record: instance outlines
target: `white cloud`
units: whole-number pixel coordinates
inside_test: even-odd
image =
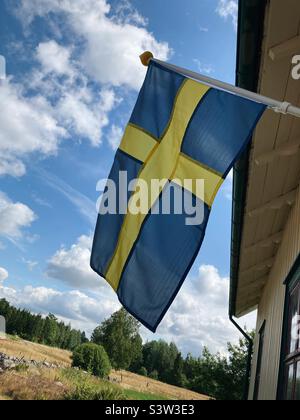
[[[1,284],[1,283],[5,281],[8,277],[8,273],[7,270],[1,267],[0,268],[0,286]]]
[[[41,93],[51,101],[52,105],[52,113],[59,122],[66,130],[69,137],[75,135],[81,139],[88,139],[92,146],[96,147],[102,144],[102,131],[109,123],[109,114],[120,101],[116,96],[113,89],[106,87],[92,89],[89,84],[90,80],[85,74],[84,70],[76,60],[72,59],[72,49],[61,45],[54,41],[50,42],[39,44],[37,51],[37,58],[42,68],[33,72],[28,82],[28,88]]]
[[[86,331],[90,335],[93,329],[114,312],[120,308],[120,306],[116,299],[108,297],[91,297],[77,290],[63,292],[53,289],[42,287],[27,286],[19,289],[17,288],[5,287],[0,285],[0,298],[5,298],[13,305],[19,307],[28,309],[35,313],[40,313],[44,315],[52,313],[67,323],[71,322],[73,328],[79,328]]]
[[[57,279],[67,284],[68,286],[85,290],[97,290],[108,287],[105,281],[90,268],[90,259],[92,243],[92,238],[84,235],[78,239],[77,243],[73,244],[68,250],[64,247],[57,251],[48,263],[47,274],[49,277]]]
[[[89,24],[91,16],[87,16],[86,20],[83,22],[83,26],[77,27],[87,40],[87,48],[84,54],[83,59],[90,75],[102,83],[108,83],[116,86],[127,85],[132,88],[139,89],[143,80],[145,74],[145,70],[141,65],[138,58],[141,53],[146,50],[152,51],[154,56],[162,60],[167,60],[169,48],[166,44],[159,44],[149,32],[144,28],[139,28],[130,24],[118,25],[102,16],[101,20],[101,25],[97,25],[97,20],[91,27]],[[101,40],[101,46],[99,49],[99,40]]]
[[[228,319],[228,292],[229,282],[228,278],[222,278],[216,269],[212,266],[201,266],[199,272],[199,276],[194,279],[187,279],[185,285],[167,314],[155,336],[144,328],[141,330],[144,341],[162,338],[166,340],[175,342],[185,355],[189,352],[199,356],[204,346],[209,347],[211,351],[226,354],[226,346],[228,341],[235,342],[240,336]],[[50,312],[67,322],[71,322],[73,327],[82,329],[90,334],[97,325],[121,307],[117,298],[109,286],[92,295],[75,289],[70,291],[59,291],[51,288],[29,286],[19,289],[0,285],[0,298],[5,298],[14,305],[27,308],[33,312],[45,314]],[[92,282],[87,271],[87,256],[84,251],[90,247],[90,238],[82,237],[70,250],[56,255],[54,268],[61,275],[66,275],[66,281],[71,285],[76,286],[69,274],[81,277],[82,281]],[[242,327],[246,324],[248,328],[255,328],[255,313],[239,322]],[[77,267],[85,267],[86,269],[79,269],[74,266],[77,261]]]
[[[225,354],[228,341],[237,341],[239,334],[228,319],[229,277],[222,277],[216,267],[209,265],[201,265],[198,275],[194,278],[188,278],[159,328],[155,336],[142,327],[142,334],[145,340],[162,338],[168,341],[173,341],[181,348],[184,353],[191,352],[199,355],[205,345],[215,352],[219,351]],[[63,282],[72,288],[83,290],[96,290],[102,298],[99,305],[108,298],[103,298],[103,293],[113,300],[114,294],[104,280],[94,273],[90,267],[90,258],[92,238],[88,236],[81,236],[77,242],[68,249],[64,247],[58,251],[49,261],[47,275]],[[247,321],[242,321],[241,325],[247,324],[248,328],[255,328],[255,316],[251,315]]]
[[[42,154],[47,155],[56,153],[58,144],[60,139],[66,136],[66,131],[57,121],[52,114],[50,105],[46,99],[39,95],[29,98],[25,98],[22,87],[9,79],[1,85],[0,94],[0,103],[2,104],[0,116],[0,175],[8,174],[14,176],[22,176],[25,172],[25,166],[22,159],[30,154],[38,152]]]
[[[13,157],[4,153],[0,153],[0,176],[7,175],[9,175],[15,177],[19,177],[23,176],[26,172],[26,168],[22,161],[21,161],[15,156]]]
[[[169,341],[173,341],[181,348],[184,353],[191,352],[194,354],[200,354],[205,345],[212,351],[226,354],[227,342],[235,342],[240,335],[230,322],[228,316],[229,278],[220,276],[220,274],[214,266],[206,265],[202,265],[196,278],[188,278],[178,296],[174,302],[158,330],[156,334]],[[249,329],[255,328],[255,315],[253,315],[241,321],[242,326],[246,323]],[[147,332],[148,338],[151,338]]]
[[[36,220],[36,216],[32,210],[29,207],[22,203],[13,203],[4,193],[0,192],[0,235],[6,237],[10,239],[18,239],[22,237],[22,229],[30,226]]]
[[[101,83],[117,86],[126,85],[137,90],[142,82],[145,72],[138,59],[139,55],[146,50],[151,50],[158,59],[166,60],[171,52],[167,43],[158,42],[150,32],[145,28],[146,22],[144,18],[133,9],[129,2],[124,2],[110,14],[111,8],[106,0],[78,0],[70,2],[69,0],[21,0],[17,14],[28,26],[36,16],[49,17],[49,13],[63,14],[67,23],[76,36],[84,40],[81,59],[84,66],[90,76]]]
[[[219,273],[216,267],[209,265],[202,265],[199,269],[199,274],[195,284],[195,288],[199,291],[200,295],[205,295],[210,301],[223,306],[228,298],[229,294],[229,278],[222,278]]]
[[[110,145],[113,150],[117,150],[121,142],[124,130],[122,128],[115,125],[112,125],[112,126],[108,135],[108,140]]]
[[[0,116],[0,174],[21,177],[26,173],[26,158],[35,153],[47,156],[56,154],[61,141],[66,138],[84,139],[89,140],[92,146],[101,146],[103,129],[109,125],[109,114],[120,102],[115,93],[115,87],[124,86],[134,89],[139,89],[146,71],[140,63],[138,57],[145,50],[151,49],[158,58],[166,59],[171,51],[167,44],[158,42],[145,26],[147,22],[131,5],[127,0],[120,2],[114,11],[105,0],[21,0],[14,12],[27,26],[38,16],[47,18],[47,25],[53,28],[57,27],[57,18],[63,17],[65,24],[63,28],[66,40],[62,46],[54,38],[38,44],[33,55],[35,59],[35,67],[24,76],[21,84],[11,77],[0,88],[0,101],[3,105]],[[57,31],[52,35],[57,36]]]
[[[174,302],[159,328],[155,336],[143,327],[142,334],[145,340],[162,338],[168,341],[174,341],[184,353],[200,354],[204,346],[208,346],[213,352],[226,353],[228,341],[236,342],[240,335],[228,319],[229,278],[221,276],[215,266],[203,265],[199,269],[198,277],[187,279],[184,286]],[[47,274],[66,283],[73,288],[88,290],[98,290],[100,298],[99,305],[106,301],[107,297],[103,298],[103,293],[114,301],[114,294],[104,280],[99,277],[91,270],[89,265],[92,240],[91,237],[83,236],[69,249],[63,248],[56,253],[49,263]],[[246,325],[250,329],[255,328],[256,316],[252,314],[240,322],[242,326]]]
[[[140,14],[133,6],[130,0],[119,0],[119,2],[115,5],[114,6],[114,13],[113,20],[118,23],[122,24],[126,23],[131,24],[135,24],[138,26],[147,26],[148,24],[148,19],[147,19]]]
[[[89,100],[87,95],[85,99],[82,91],[72,91],[64,95],[59,102],[57,108],[57,112],[60,119],[64,121],[69,130],[75,132],[78,136],[88,138],[93,146],[98,146],[101,144],[102,136],[102,129],[109,124],[108,114],[114,107],[117,102],[114,92],[111,90],[105,89],[100,92],[100,95],[97,101]]]
[[[216,10],[219,15],[223,18],[226,19],[230,18],[235,28],[237,27],[238,9],[238,0],[219,0],[219,2]]]
[[[162,338],[168,341],[174,341],[184,353],[191,352],[195,354],[200,354],[204,346],[208,346],[213,352],[221,352],[225,354],[228,340],[234,342],[238,339],[239,334],[229,320],[228,316],[229,282],[229,277],[222,277],[216,267],[209,265],[202,265],[196,278],[188,278],[178,296],[174,302],[155,335],[142,328],[142,334],[145,340]],[[81,236],[77,242],[68,249],[62,247],[49,261],[47,274],[51,277],[58,279],[72,288],[80,290],[95,290],[99,295],[99,306],[108,299],[114,301],[115,295],[106,282],[93,272],[90,267],[90,258],[92,238],[88,236]],[[255,328],[255,315],[251,315],[248,319],[240,321],[243,327],[246,322],[248,329]]]
[[[72,68],[70,64],[71,55],[71,51],[67,48],[61,46],[53,40],[39,44],[37,48],[37,59],[41,64],[46,73],[54,73],[62,75],[68,75],[72,76],[73,72]]]

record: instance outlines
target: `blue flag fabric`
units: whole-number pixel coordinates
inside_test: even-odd
[[[121,303],[129,312],[151,331],[155,331],[175,298],[188,274],[202,245],[213,201],[224,180],[238,158],[250,141],[253,131],[266,108],[266,106],[193,81],[151,60],[147,75],[114,162],[109,178],[116,185],[116,211],[99,214],[91,257],[91,267],[111,285],[116,292]],[[137,180],[141,180],[150,187],[152,179],[166,180],[161,189],[150,197],[145,215],[121,211],[125,203],[129,210],[139,185]],[[192,208],[202,208],[201,222],[195,224],[186,222],[192,216],[184,203],[190,202]],[[193,183],[185,183],[186,179],[194,181],[201,179],[204,183],[204,191],[199,192]],[[162,215],[163,200],[169,200],[169,212]],[[182,201],[182,212],[177,212],[178,196]],[[126,180],[120,180],[120,173],[126,173]],[[137,186],[129,192],[133,180]]]

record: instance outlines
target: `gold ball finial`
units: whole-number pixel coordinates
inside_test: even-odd
[[[155,58],[154,57],[152,53],[149,51],[144,52],[141,56],[140,54],[140,59],[143,65],[147,67],[149,66],[151,59]]]

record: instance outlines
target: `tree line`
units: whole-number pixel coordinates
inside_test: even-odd
[[[5,299],[0,299],[0,313],[6,320],[6,334],[16,335],[23,339],[41,344],[68,350],[73,350],[81,344],[86,342],[87,340],[84,332],[72,329],[70,325],[66,325],[58,320],[53,314],[50,314],[44,318],[40,315],[34,315],[28,311],[15,308],[8,303]]]
[[[241,339],[238,345],[228,344],[228,356],[223,356],[219,354],[214,355],[205,347],[200,357],[195,357],[189,354],[184,358],[175,343],[168,343],[162,340],[143,343],[139,331],[140,326],[138,322],[122,308],[94,330],[91,342],[102,346],[108,355],[112,366],[116,369],[123,369],[167,383],[194,391],[221,400],[242,400],[246,374],[246,365],[248,349],[246,340]]]
[[[90,342],[103,347],[113,368],[117,370],[126,370],[173,385],[185,388],[221,400],[238,400],[242,399],[245,382],[247,354],[248,350],[246,341],[241,339],[238,345],[228,344],[228,357],[217,354],[212,354],[206,347],[198,358],[190,354],[184,357],[174,343],[168,343],[163,340],[155,340],[143,343],[140,333],[140,324],[124,308],[115,313],[94,330]],[[50,314],[45,318],[40,315],[33,315],[29,311],[18,309],[10,305],[6,300],[2,299],[0,303],[0,315],[5,316],[6,322],[7,334],[16,335],[26,340],[73,351],[81,345],[89,342],[84,332],[73,330],[70,326],[58,321],[54,315]],[[79,350],[79,359],[84,358]],[[101,370],[104,366],[96,366]]]

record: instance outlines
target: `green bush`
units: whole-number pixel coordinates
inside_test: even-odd
[[[141,367],[139,371],[138,372],[139,375],[147,377],[148,375],[147,369],[145,367]]]
[[[98,387],[93,386],[85,383],[77,386],[75,390],[68,394],[65,399],[67,400],[84,401],[121,400],[127,400],[122,390],[112,386]]]
[[[111,365],[108,356],[103,347],[95,344],[90,343],[86,343],[79,346],[74,350],[73,355],[73,367],[77,367],[82,369],[98,377],[103,378],[107,378],[111,370]]]

